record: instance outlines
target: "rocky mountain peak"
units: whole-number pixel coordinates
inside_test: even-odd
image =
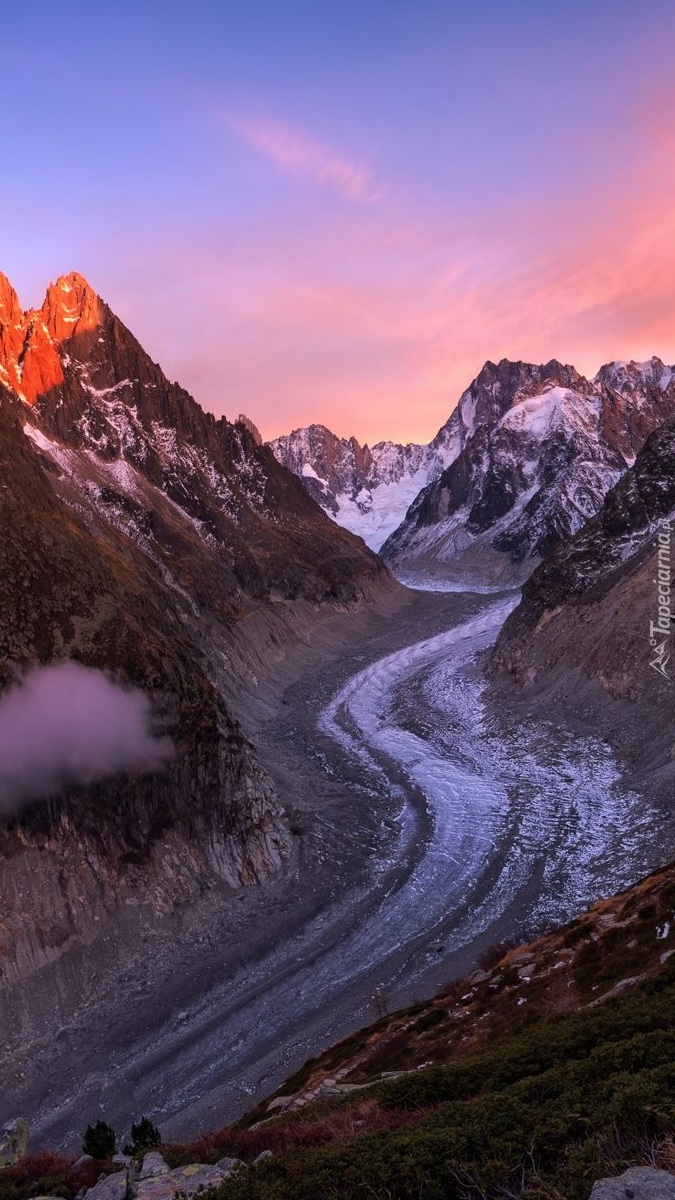
[[[616,361],[602,366],[592,383],[601,397],[601,429],[605,440],[622,454],[627,463],[631,463],[652,430],[672,417],[675,403],[675,367],[665,365],[660,358],[655,356],[643,362],[629,361]]]
[[[102,305],[97,295],[81,275],[73,272],[63,276],[49,286],[41,308],[23,312],[16,292],[6,277],[0,274],[0,383],[15,393],[26,403],[32,406],[38,399],[64,384],[63,366],[59,346],[79,334],[96,329],[100,321]]]
[[[17,293],[6,276],[0,271],[0,326],[20,324],[23,319],[23,315]]]
[[[235,423],[242,426],[249,432],[256,445],[261,446],[263,441],[262,436],[254,422],[245,414],[239,414]]]
[[[610,388],[623,394],[630,393],[638,386],[655,386],[665,390],[675,377],[675,369],[666,365],[659,357],[654,356],[644,362],[628,361],[613,361],[601,367],[593,382],[602,387]]]
[[[587,381],[571,366],[565,365],[554,359],[545,364],[537,364],[503,359],[496,364],[488,360],[460,400],[460,415],[472,433],[477,425],[487,424],[499,420],[511,407],[523,400],[542,393],[556,386],[569,389],[588,388]]]
[[[429,570],[450,562],[460,573],[480,560],[482,569],[501,575],[512,568],[516,575],[575,531],[599,510],[605,495],[625,471],[651,432],[675,412],[675,371],[655,357],[644,363],[610,363],[592,381],[555,359],[541,365],[503,360],[496,364],[488,361],[463,395],[456,414],[461,450],[439,478],[421,491],[398,528],[382,548],[383,558],[399,567]]]
[[[0,383],[14,390],[18,389],[20,382],[17,362],[23,345],[24,333],[24,317],[16,291],[4,274],[0,273]]]
[[[58,342],[66,341],[75,334],[92,330],[99,324],[101,315],[101,300],[84,278],[76,271],[58,278],[56,282],[49,285],[40,313],[41,319],[50,335]]]
[[[184,576],[187,592],[200,574],[199,595],[217,593],[222,611],[274,591],[283,595],[342,593],[358,587],[357,575],[384,576],[381,564],[326,519],[297,480],[274,462],[251,423],[231,424],[204,411],[180,385],[170,382],[130,332],[79,273],[70,273],[50,284],[42,308],[19,314],[18,334],[10,343],[0,343],[0,379],[19,402],[17,411],[28,438],[52,459],[64,502],[86,513],[101,534],[127,537],[163,562],[173,578]],[[294,561],[299,543],[305,547]]]
[[[372,446],[361,445],[355,437],[340,438],[321,424],[312,424],[268,443],[278,460],[301,478],[309,494],[340,524],[363,537],[367,545],[377,550],[400,522],[412,500],[429,480],[435,478],[460,448],[456,413],[429,444],[378,442]]]

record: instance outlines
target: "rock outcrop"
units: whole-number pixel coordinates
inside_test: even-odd
[[[28,1126],[23,1118],[17,1118],[6,1123],[0,1130],[0,1168],[8,1167],[19,1162],[26,1152],[28,1141]]]
[[[675,1176],[669,1172],[651,1167],[633,1167],[619,1176],[602,1179],[595,1183],[590,1196],[590,1200],[675,1200]]]
[[[217,1189],[237,1172],[247,1167],[240,1159],[224,1158],[215,1164],[193,1163],[171,1169],[159,1152],[155,1151],[145,1155],[140,1169],[134,1164],[130,1168],[103,1177],[85,1193],[84,1200],[174,1200],[178,1197],[190,1197]]]
[[[608,494],[597,516],[541,563],[524,586],[522,599],[503,627],[488,667],[493,678],[506,674],[527,689],[553,686],[557,679],[560,689],[574,691],[580,677],[594,681],[613,698],[671,704],[668,661],[671,634],[669,619],[659,621],[660,590],[667,596],[672,576],[671,526],[675,516],[675,421],[669,421],[649,437],[632,468]],[[660,661],[657,652],[665,644]]]

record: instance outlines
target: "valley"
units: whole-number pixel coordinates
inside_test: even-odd
[[[317,426],[288,440],[280,462],[248,418],[216,419],[165,374],[84,278],[72,272],[49,286],[41,309],[23,311],[9,282],[1,276],[0,523],[8,533],[0,542],[0,705],[26,692],[22,676],[53,667],[131,692],[172,750],[159,770],[148,761],[129,771],[114,748],[103,773],[76,772],[51,730],[54,712],[28,713],[22,742],[49,768],[25,804],[8,756],[0,783],[0,1121],[26,1114],[33,1148],[58,1146],[76,1155],[86,1125],[103,1118],[122,1135],[145,1113],[169,1140],[196,1137],[250,1111],[311,1059],[385,1014],[424,1001],[508,945],[536,936],[675,857],[670,688],[644,662],[654,531],[675,512],[672,372],[661,363],[614,364],[590,382],[562,364],[487,363],[428,447],[378,443],[371,451]],[[422,487],[379,557],[352,531],[310,472],[309,452],[334,499],[350,494],[377,541],[415,488]],[[100,740],[101,724],[71,686],[57,697],[76,749]]]
[[[0,1200],[675,1200],[675,383],[673,59],[675,4],[454,3],[97,5],[5,5],[1,48],[8,113],[0,287]]]
[[[240,690],[237,715],[286,806],[296,847],[289,870],[229,900],[213,889],[187,914],[179,910],[155,925],[152,936],[56,1034],[13,1046],[4,1063],[4,1108],[30,1113],[34,1142],[76,1148],[83,1127],[99,1113],[120,1129],[148,1111],[167,1137],[185,1138],[234,1118],[270,1092],[309,1058],[386,1010],[431,995],[447,981],[465,974],[490,947],[571,918],[590,901],[628,884],[675,855],[675,826],[635,791],[623,787],[610,748],[587,731],[571,737],[552,725],[531,720],[516,734],[505,735],[483,704],[483,657],[517,598],[516,593],[402,592],[358,613],[333,614],[316,623],[302,644],[288,650],[275,673],[282,685],[260,705],[254,684]]]

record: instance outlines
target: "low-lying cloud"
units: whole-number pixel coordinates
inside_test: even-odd
[[[153,718],[150,699],[144,692],[115,683],[100,671],[69,662],[32,669],[0,699],[0,816],[12,815],[27,801],[41,798],[68,785],[89,784],[106,777],[130,771],[141,772],[157,770],[174,754],[174,747],[169,738],[156,736],[152,730]]]

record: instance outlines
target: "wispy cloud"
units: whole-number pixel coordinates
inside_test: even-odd
[[[364,165],[352,161],[317,139],[278,120],[259,120],[244,118],[231,114],[224,114],[223,119],[227,126],[249,146],[272,162],[283,171],[316,184],[330,188],[352,201],[369,203],[381,197],[382,191],[372,174]]]
[[[488,192],[484,204],[393,187],[377,203],[328,204],[323,193],[279,206],[273,194],[244,217],[169,234],[153,214],[153,228],[120,240],[114,272],[103,262],[100,272],[114,306],[170,374],[188,386],[205,406],[232,416],[246,410],[267,438],[321,420],[338,433],[375,441],[384,436],[425,441],[433,435],[485,359],[511,358],[542,362],[556,356],[590,375],[608,360],[658,356],[675,363],[675,84],[665,86],[646,89],[630,125],[621,126],[618,153],[605,154],[604,131],[591,131],[604,158],[590,177],[556,176],[509,198]],[[294,146],[265,140],[268,159],[273,145],[286,169],[308,174],[307,158],[294,159]],[[358,173],[337,178],[359,198],[372,195],[373,179]],[[260,123],[246,128],[260,135],[278,127]],[[110,226],[120,231],[117,208]]]

